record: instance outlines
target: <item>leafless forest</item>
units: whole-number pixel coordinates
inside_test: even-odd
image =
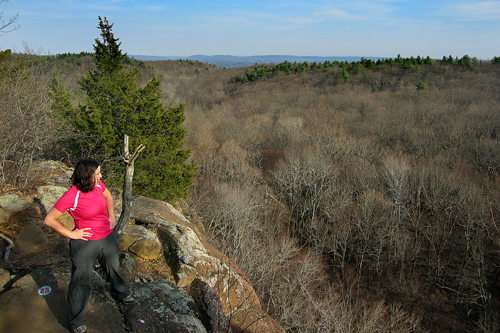
[[[234,260],[247,275],[268,312],[289,332],[495,332],[500,330],[500,192],[500,63],[473,61],[467,66],[439,61],[407,67],[400,63],[363,66],[346,71],[340,66],[312,66],[296,70],[297,64],[291,64],[291,72],[264,73],[252,81],[234,80],[245,73],[245,68],[225,68],[189,61],[132,62],[140,68],[139,79],[145,81],[156,75],[161,78],[165,105],[186,102],[187,146],[192,149],[199,171],[188,197],[189,210],[184,214],[203,223],[211,243]],[[1,131],[2,185],[30,186],[29,165],[40,158],[65,158],[63,151],[65,133],[58,131],[57,122],[50,114],[50,103],[45,92],[52,83],[66,87],[76,103],[83,98],[76,82],[93,63],[90,55],[76,57],[25,57],[34,83],[25,79],[21,95],[7,94],[16,83],[2,75]],[[28,110],[24,121],[11,117],[18,109]],[[17,107],[23,103],[34,105],[32,109]]]

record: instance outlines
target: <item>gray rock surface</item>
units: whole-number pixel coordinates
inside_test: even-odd
[[[0,196],[0,224],[8,223],[10,216],[16,212],[23,210],[30,206],[30,202],[28,200],[19,198],[19,196],[15,194],[9,194]]]
[[[197,310],[193,299],[180,288],[176,288],[167,280],[159,280],[149,284],[133,284],[133,294],[136,300],[130,305],[126,305],[122,307],[127,328],[131,331],[136,332],[168,332],[191,333],[202,333],[207,332],[200,319],[200,315]]]
[[[41,186],[37,188],[37,201],[42,210],[42,215],[44,216],[52,209],[54,205],[59,199],[69,188],[57,186]],[[75,226],[73,217],[67,212],[64,212],[59,221],[63,226],[70,230],[73,230]]]
[[[40,203],[44,210],[44,214],[48,213],[63,194],[66,193],[69,188],[65,187],[57,186],[41,186],[37,188],[37,197]]]
[[[162,254],[162,245],[155,234],[147,229],[143,226],[128,224],[124,230],[119,240],[119,247],[120,251],[128,251],[144,259],[156,259]]]
[[[0,206],[3,210],[8,211],[13,211],[20,210],[24,208],[29,205],[28,201],[24,199],[20,199],[16,194],[8,194],[6,195],[0,196]]]
[[[33,178],[28,181],[33,184],[37,184],[34,186],[47,185],[59,186],[67,188],[71,187],[71,182],[70,178],[74,170],[63,163],[59,161],[48,161],[41,161],[35,162],[32,166],[31,170],[31,174]]]
[[[123,278],[128,282],[126,283],[131,283],[135,282],[136,270],[136,264],[134,260],[129,254],[125,253],[121,253],[120,256],[120,273]]]

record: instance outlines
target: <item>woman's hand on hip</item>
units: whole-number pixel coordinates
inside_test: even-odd
[[[109,218],[110,225],[110,229],[114,229],[114,228],[116,224],[116,219],[114,218]]]
[[[73,237],[70,238],[75,239],[76,239],[88,241],[89,240],[85,238],[88,238],[92,236],[92,233],[90,233],[91,228],[85,228],[81,229],[77,229],[73,230]]]

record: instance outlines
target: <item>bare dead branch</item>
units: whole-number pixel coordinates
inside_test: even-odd
[[[129,138],[126,134],[124,137],[124,153],[123,160],[126,165],[124,180],[122,199],[122,211],[119,219],[116,225],[116,229],[118,234],[118,238],[121,237],[121,234],[125,228],[129,220],[131,215],[132,203],[132,185],[134,170],[134,162],[138,157],[141,152],[145,149],[145,145],[141,144],[135,149],[133,154],[130,156],[129,149]]]
[[[0,12],[0,32],[8,33],[19,29],[20,25],[13,25],[18,21],[19,13],[16,13],[14,16],[10,17],[7,21],[2,19],[3,15],[3,12]],[[0,4],[4,2],[8,2],[8,0],[0,0]]]

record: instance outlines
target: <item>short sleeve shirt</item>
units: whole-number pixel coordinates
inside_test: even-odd
[[[75,229],[91,228],[92,236],[87,239],[92,240],[96,240],[105,238],[113,231],[110,227],[109,218],[107,212],[107,204],[103,194],[106,188],[102,181],[100,179],[98,185],[95,185],[92,191],[85,193],[78,190],[76,186],[71,187],[57,202],[54,206],[61,213],[68,210],[75,220]]]

